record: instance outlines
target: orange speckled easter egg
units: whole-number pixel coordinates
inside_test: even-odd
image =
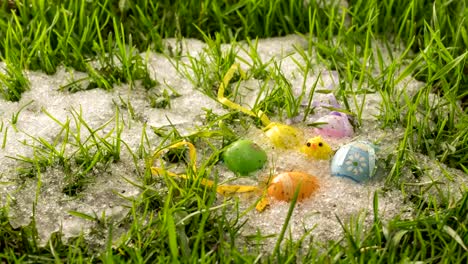
[[[298,172],[286,172],[278,175],[273,179],[269,186],[267,190],[269,196],[278,200],[288,202],[292,200],[294,196],[296,190],[299,186],[299,191],[297,201],[301,201],[309,197],[319,189],[319,185],[317,177],[310,175],[306,173]]]

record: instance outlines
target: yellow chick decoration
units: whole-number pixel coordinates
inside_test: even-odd
[[[329,145],[323,140],[321,136],[317,136],[315,137],[310,139],[301,147],[300,151],[307,155],[308,157],[316,159],[320,159],[325,160],[330,159],[333,153],[333,151]]]

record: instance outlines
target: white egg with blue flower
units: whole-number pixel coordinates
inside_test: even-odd
[[[357,182],[363,182],[368,180],[374,176],[375,172],[376,155],[375,154],[376,147],[372,144],[366,141],[356,141],[347,144],[339,148],[332,159],[331,166],[331,175],[336,176],[349,178]]]

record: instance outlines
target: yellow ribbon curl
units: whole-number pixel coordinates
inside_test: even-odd
[[[189,142],[185,141],[181,141],[156,151],[151,158],[149,163],[151,167],[151,172],[154,176],[159,175],[167,174],[168,176],[181,178],[186,179],[190,178],[185,174],[176,174],[172,172],[166,171],[165,169],[158,167],[153,167],[154,161],[160,157],[163,151],[180,147],[181,146],[188,146],[189,150],[189,165],[196,176],[197,169],[195,164],[196,160],[196,150],[193,144]],[[218,185],[216,188],[216,192],[222,195],[226,196],[236,194],[234,193],[262,192],[262,190],[256,186],[242,185]],[[216,184],[214,181],[206,179],[201,179],[201,184],[208,187],[212,187]]]
[[[225,89],[237,70],[242,78],[246,80],[246,75],[238,63],[234,63],[225,75],[219,87],[217,97],[218,101],[229,108],[237,110],[246,114],[260,119],[264,127],[263,130],[275,146],[282,148],[297,148],[303,141],[303,135],[301,131],[291,126],[275,122],[271,122],[267,115],[262,111],[260,110],[256,113],[228,99],[224,95]]]

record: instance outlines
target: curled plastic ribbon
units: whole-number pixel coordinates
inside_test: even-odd
[[[275,122],[271,122],[267,115],[262,111],[260,110],[256,113],[228,99],[224,95],[225,89],[237,70],[242,78],[245,79],[246,75],[238,63],[234,63],[225,75],[219,87],[217,97],[218,101],[229,108],[237,110],[246,114],[260,119],[264,127],[263,130],[267,136],[276,147],[283,148],[295,148],[303,142],[303,135],[301,131],[291,126]]]
[[[194,175],[197,175],[196,158],[196,150],[193,144],[184,140],[161,149],[155,152],[152,157],[149,163],[151,167],[150,167],[152,175],[162,175],[167,174],[168,176],[181,178],[186,179],[190,178],[185,174],[177,174],[168,171],[163,168],[159,167],[153,167],[155,160],[159,158],[163,152],[163,151],[176,148],[183,146],[188,146],[189,150],[189,165],[192,170]],[[256,192],[262,192],[259,188],[255,186],[243,185],[218,185],[216,188],[216,192],[222,195],[229,195],[237,193]],[[201,179],[200,183],[205,186],[210,187],[215,186],[215,182],[211,180],[205,179]]]
[[[272,198],[289,202],[292,198],[297,189],[298,193],[298,202],[312,195],[319,187],[318,180],[315,176],[300,172],[286,172],[278,175],[269,181],[266,188],[260,188],[256,186],[244,185],[220,185],[216,186],[216,192],[224,196],[227,196],[240,193],[257,193],[260,197],[256,205],[256,210],[262,212],[270,203]],[[167,175],[172,177],[176,177],[184,179],[190,179],[186,174],[177,174],[167,171],[163,168],[159,167],[153,167],[154,161],[159,158],[163,151],[179,147],[185,145],[189,147],[189,164],[195,176],[197,170],[195,162],[196,160],[196,150],[192,143],[186,141],[182,141],[161,149],[155,152],[150,161],[151,171],[152,175]],[[214,187],[216,182],[206,179],[201,179],[200,183],[207,187]]]

